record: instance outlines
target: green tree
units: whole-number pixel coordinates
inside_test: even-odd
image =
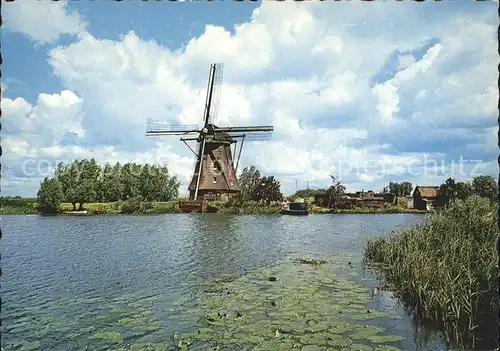
[[[440,186],[439,195],[447,205],[454,201],[458,198],[458,188],[457,184],[454,179],[450,177],[445,182],[445,183]]]
[[[78,202],[78,198],[77,189],[79,172],[78,167],[78,161],[74,161],[71,165],[65,165],[63,162],[59,163],[55,171],[55,179],[60,183],[63,193],[63,201],[71,203],[73,207],[73,210],[76,210],[76,203]]]
[[[325,202],[326,193],[326,189],[301,189],[303,190],[298,190],[292,197],[293,199],[297,198],[301,198],[305,199],[306,198],[313,197],[314,199],[314,203],[320,206],[323,206]]]
[[[259,184],[261,179],[260,176],[260,172],[252,165],[250,168],[246,167],[243,169],[238,181],[241,191],[241,196],[244,201],[253,200],[258,201],[258,194]]]
[[[473,194],[496,201],[498,198],[498,186],[496,182],[493,177],[481,175],[474,178],[472,182]]]
[[[457,198],[463,200],[471,196],[473,192],[472,184],[469,182],[458,182],[456,183],[457,189]]]
[[[62,189],[61,184],[55,179],[46,177],[41,184],[40,189],[37,194],[37,201],[39,205],[39,209],[42,213],[47,214],[53,214],[59,212],[59,207],[64,195]]]
[[[299,190],[291,197],[298,198],[303,198],[314,197],[318,192],[318,190],[316,189],[301,189],[303,190]]]
[[[413,187],[412,183],[410,182],[405,181],[401,183],[390,181],[388,187],[384,187],[383,193],[387,193],[387,192],[394,196],[399,197],[411,195],[411,194]]]
[[[141,172],[141,168],[137,165],[132,163],[127,163],[122,166],[120,174],[120,182],[123,187],[123,199],[125,200],[135,198],[133,199],[141,198],[140,183],[139,176]]]
[[[401,195],[399,196],[407,196],[411,195],[413,189],[413,185],[411,182],[405,181],[400,184],[401,190]]]
[[[280,182],[272,176],[262,177],[257,188],[255,200],[260,201],[265,201],[269,205],[273,201],[279,201],[283,198],[282,194],[280,190]]]
[[[93,202],[97,200],[97,194],[98,184],[100,172],[100,167],[94,159],[86,160],[76,161],[77,166],[78,170],[78,177],[77,175],[78,183],[75,188],[77,201],[79,204],[79,210],[83,210],[85,203]]]
[[[118,201],[123,199],[123,184],[121,183],[119,178],[121,166],[118,162],[113,166],[106,164],[102,171],[102,175],[101,179],[99,183],[98,192],[98,197],[99,201],[106,202],[113,202]]]
[[[157,195],[158,188],[155,188],[153,181],[153,176],[154,168],[147,165],[143,165],[139,177],[139,188],[140,194],[142,199],[146,201],[151,201],[155,200],[158,196]]]
[[[152,172],[157,175],[153,179],[152,183],[153,185],[151,189],[158,195],[152,198],[158,201],[170,201],[175,198],[179,197],[179,192],[180,182],[178,181],[176,176],[171,176],[166,165],[161,167],[155,167],[157,170]]]

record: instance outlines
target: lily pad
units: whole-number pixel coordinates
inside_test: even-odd
[[[355,333],[349,335],[349,337],[355,340],[368,339],[368,337],[371,337],[376,335],[385,331],[384,329],[376,326],[366,325],[364,325]]]
[[[316,345],[306,345],[301,348],[301,351],[321,351],[326,349],[327,348]]]
[[[380,335],[373,335],[375,336],[370,336],[366,338],[369,340],[375,343],[381,343],[394,342],[404,340],[404,337],[398,336],[394,336],[390,335],[386,336]]]
[[[351,345],[352,344],[352,340],[348,338],[343,337],[339,335],[334,335],[328,340],[328,344],[331,346],[338,347],[347,347]]]
[[[326,335],[317,333],[319,334],[307,334],[301,337],[300,342],[305,345],[325,345],[327,344],[327,340]]]
[[[353,344],[350,346],[350,350],[355,351],[373,351],[373,348],[370,346],[362,344]]]

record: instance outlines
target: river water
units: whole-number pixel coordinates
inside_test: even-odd
[[[168,349],[173,331],[189,329],[190,321],[177,313],[181,299],[193,298],[199,291],[198,283],[207,282],[228,275],[235,276],[281,262],[289,257],[326,257],[336,253],[349,254],[360,273],[360,281],[369,276],[359,268],[359,260],[364,240],[371,236],[386,234],[398,226],[407,226],[425,219],[422,215],[411,214],[313,215],[302,217],[272,215],[242,216],[205,214],[201,215],[172,214],[152,216],[100,216],[76,217],[2,216],[1,251],[2,345],[4,350],[83,350],[114,349],[127,344],[164,343]],[[399,318],[384,323],[391,333],[406,337],[397,346],[405,350],[440,350],[445,348],[436,335],[420,331],[390,296],[382,293],[371,302],[372,308],[388,312]],[[113,322],[113,311],[123,312],[125,308],[136,308],[145,317],[145,307],[149,308],[149,316],[156,321],[151,329],[135,327],[134,331],[119,337],[115,334],[95,334],[102,327],[109,327]],[[131,324],[139,314],[132,314]]]

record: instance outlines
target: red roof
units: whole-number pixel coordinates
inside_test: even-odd
[[[430,198],[434,198],[438,196],[440,187],[438,186],[417,186],[415,190],[416,192],[417,188],[419,192],[421,197]]]

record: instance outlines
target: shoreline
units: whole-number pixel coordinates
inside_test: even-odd
[[[145,215],[178,214],[183,213],[179,207],[179,200],[167,202],[147,202],[135,203],[121,202],[99,203],[91,203],[85,204],[83,210],[77,210],[73,212],[72,205],[67,203],[60,204],[60,212],[53,215],[62,216],[81,216],[104,215]],[[281,206],[249,203],[243,204],[233,205],[226,203],[216,203],[210,202],[210,206],[217,209],[216,215],[226,214],[241,215],[263,215],[280,214],[281,210]],[[329,214],[333,215],[338,214],[424,214],[430,212],[423,210],[409,209],[397,207],[390,207],[374,209],[367,208],[341,209],[329,210],[325,208],[312,205],[310,205],[309,212],[312,216],[318,214],[325,215]],[[0,211],[0,215],[45,215],[36,210],[36,203],[31,203],[26,207],[10,206],[4,206]],[[88,211],[82,215],[81,211]]]

